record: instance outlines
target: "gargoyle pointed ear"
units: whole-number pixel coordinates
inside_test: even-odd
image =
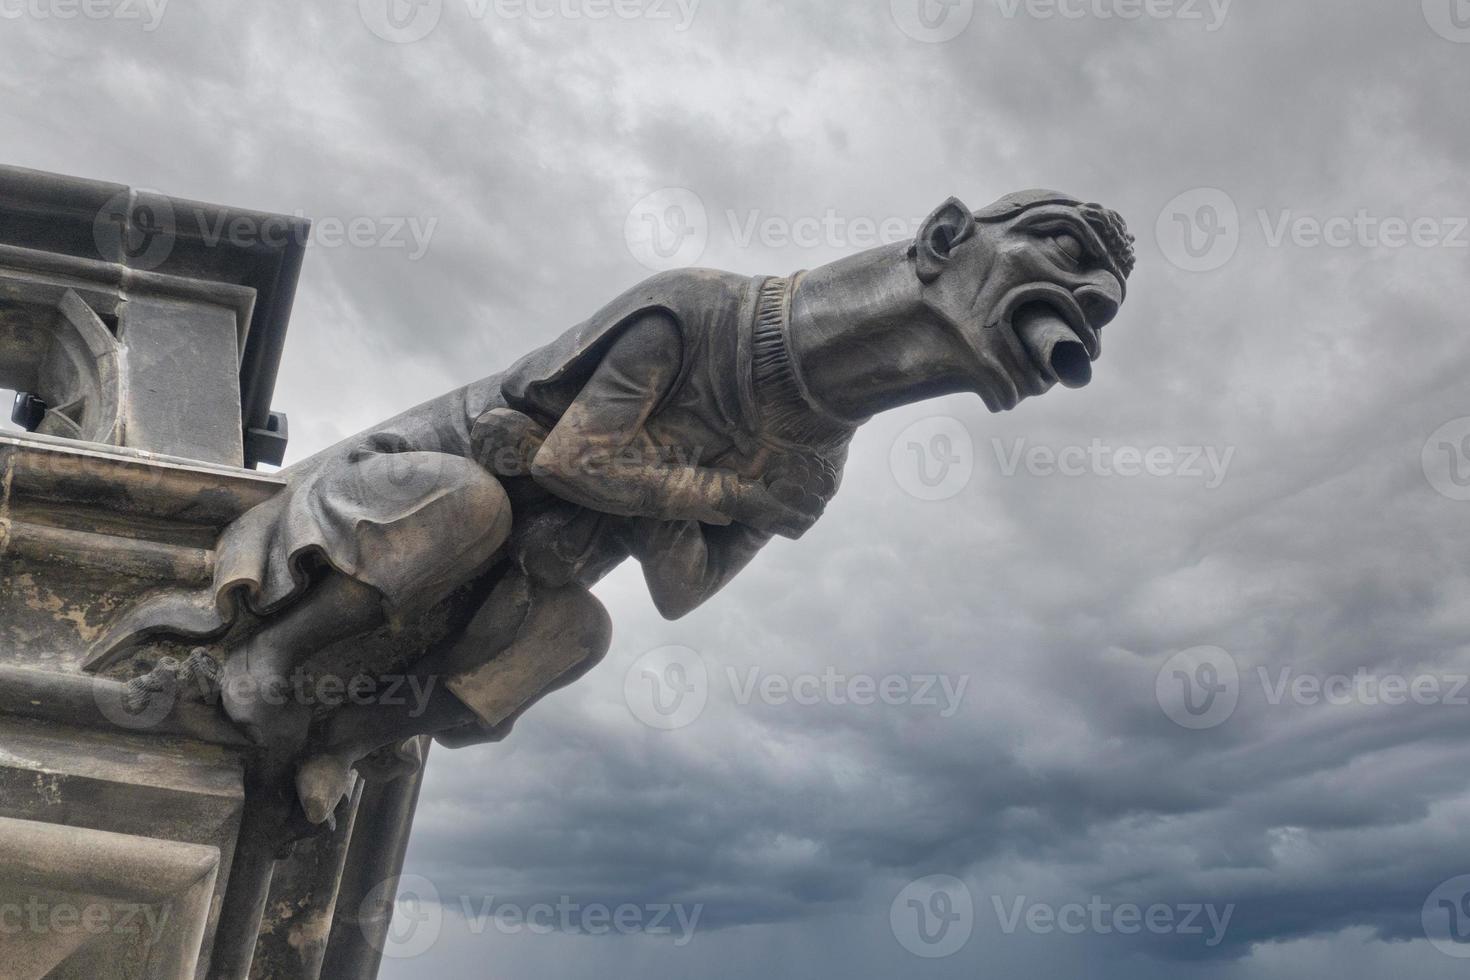
[[[954,249],[974,234],[976,223],[971,210],[957,198],[951,197],[930,215],[921,226],[911,251],[916,261],[917,273],[921,281],[927,284],[937,280],[949,262]]]

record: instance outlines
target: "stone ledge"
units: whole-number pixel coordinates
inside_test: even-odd
[[[245,511],[271,497],[285,485],[284,477],[239,468],[210,465],[158,454],[33,435],[4,434],[0,436],[0,518],[21,501],[42,506],[68,503],[102,508],[114,514],[208,526],[218,530]]]
[[[30,435],[0,434],[0,664],[67,674],[78,673],[88,650],[123,610],[151,589],[163,587],[197,590],[211,582],[217,536],[237,517],[283,490],[285,478],[228,466],[200,463],[146,452]]]

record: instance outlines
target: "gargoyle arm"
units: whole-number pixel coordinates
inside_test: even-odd
[[[771,536],[738,523],[723,527],[705,525],[692,521],[670,522],[642,521],[634,531],[633,554],[641,563],[649,593],[660,614],[671,620],[682,618],[713,596],[741,571],[770,540]]]
[[[735,472],[673,461],[693,454],[695,447],[660,446],[648,435],[644,424],[679,376],[682,359],[681,331],[667,315],[659,313],[631,324],[605,355],[589,381],[542,444],[531,465],[531,475],[542,486],[568,501],[606,513],[638,518],[630,550],[642,566],[651,597],[662,615],[676,620],[701,605],[744,568],[772,536],[732,521],[729,510],[742,480]]]
[[[628,326],[608,350],[589,380],[541,445],[530,467],[531,476],[544,488],[570,502],[607,514],[671,521],[691,520],[713,525],[726,525],[742,479],[733,471],[680,463],[699,447],[658,445],[645,429],[646,421],[680,374],[683,338],[669,314],[653,313]]]

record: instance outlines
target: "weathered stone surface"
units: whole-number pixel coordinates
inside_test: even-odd
[[[82,672],[88,649],[132,602],[156,589],[189,589],[212,580],[218,536],[232,521],[282,490],[284,479],[240,468],[284,443],[272,435],[250,449],[252,427],[284,426],[270,415],[269,397],[305,235],[292,235],[286,248],[208,240],[211,226],[243,215],[258,224],[271,218],[145,195],[115,186],[0,167],[0,385],[38,395],[45,407],[32,434],[0,434],[0,977],[93,980],[244,978],[244,969],[213,967],[216,937],[239,929],[226,920],[235,868],[266,869],[306,831],[275,818],[268,833],[242,834],[248,812],[262,826],[249,786],[257,753],[220,710],[215,692],[169,683],[161,657],[189,653],[169,642],[145,643],[108,678]],[[145,255],[133,248],[137,221],[173,209],[164,248]],[[240,889],[260,890],[260,875],[244,875]]]
[[[40,394],[54,409],[40,431],[222,463],[253,466],[258,459],[278,463],[284,447],[284,419],[272,416],[270,400],[309,229],[306,220],[170,198],[121,185],[0,166],[0,372],[0,386]],[[110,339],[88,329],[82,339],[98,355],[105,348],[114,353],[102,378],[75,351],[76,329],[57,318],[88,319],[106,326]]]
[[[190,980],[194,977],[220,865],[220,852],[214,847],[0,817],[0,909],[5,910],[5,975],[14,980]]]
[[[198,586],[212,579],[214,542],[228,522],[281,490],[285,480],[276,476],[55,439],[0,434],[0,664],[79,672],[87,651],[126,604],[160,585]]]

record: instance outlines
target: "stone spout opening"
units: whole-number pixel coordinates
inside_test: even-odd
[[[1092,377],[1091,359],[1085,346],[1063,317],[1049,305],[1042,303],[1029,303],[1018,310],[1014,318],[1014,326],[1018,336],[1037,365],[1049,378],[1069,388],[1081,388],[1088,384]]]

